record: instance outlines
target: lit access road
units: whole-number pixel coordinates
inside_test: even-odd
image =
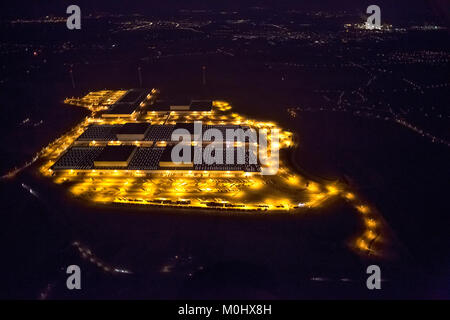
[[[141,200],[145,203],[151,200],[171,200],[172,202],[188,200],[195,202],[217,202],[235,204],[244,209],[257,207],[275,210],[288,210],[303,206],[314,207],[337,193],[337,186],[325,191],[319,184],[309,181],[301,182],[300,177],[292,175],[282,174],[274,176],[254,176],[246,177],[244,173],[241,177],[180,177],[169,174],[163,177],[151,177],[144,174],[133,176],[124,176],[120,171],[108,175],[95,172],[89,173],[79,173],[75,172],[60,174],[55,178],[55,182],[70,185],[69,190],[75,196],[98,202],[123,202]]]
[[[283,211],[301,215],[305,210],[314,210],[327,205],[327,201],[340,197],[346,199],[355,209],[355,213],[360,217],[363,227],[360,233],[352,242],[352,247],[363,253],[374,255],[380,255],[383,234],[384,224],[378,213],[367,205],[358,200],[355,194],[336,184],[324,186],[316,182],[308,181],[299,176],[284,171],[276,176],[260,176],[236,178],[218,178],[150,177],[146,176],[124,177],[118,174],[100,175],[96,173],[82,174],[73,173],[59,176],[54,181],[58,183],[67,184],[72,195],[79,198],[101,203],[119,203],[167,207],[218,209],[241,212],[250,211],[260,212]]]

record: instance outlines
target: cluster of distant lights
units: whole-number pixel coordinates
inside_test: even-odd
[[[437,31],[446,30],[447,28],[443,26],[435,25],[410,26],[408,28],[402,27],[395,27],[391,24],[382,24],[378,26],[367,22],[362,23],[346,24],[345,23],[344,28],[348,29],[352,28],[358,30],[378,31],[397,32],[406,32],[409,28],[409,30],[432,31]]]
[[[392,25],[388,24],[384,24],[377,26],[373,24],[366,22],[365,23],[349,24],[344,25],[345,28],[352,28],[364,30],[369,30],[388,31],[392,31]]]

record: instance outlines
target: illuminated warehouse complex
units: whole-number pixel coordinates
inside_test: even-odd
[[[79,124],[41,150],[34,159],[39,167],[39,172],[56,183],[66,187],[74,198],[105,204],[112,203],[153,206],[186,207],[198,209],[242,211],[275,211],[302,212],[325,204],[328,199],[341,197],[352,204],[361,216],[364,228],[362,234],[355,238],[354,247],[365,252],[375,253],[375,239],[380,239],[381,223],[375,210],[358,200],[355,194],[348,191],[346,184],[301,176],[286,165],[282,151],[295,146],[293,133],[281,130],[275,123],[250,119],[232,111],[229,102],[188,99],[184,101],[161,100],[157,89],[131,89],[127,90],[107,90],[92,92],[81,98],[67,98],[64,103],[87,108],[92,113]],[[184,129],[184,135],[190,135],[183,150],[192,151],[180,162],[172,161],[172,150],[180,141],[172,141],[172,133],[178,129]],[[231,129],[253,130],[264,133],[267,137],[267,146],[263,145],[252,136],[246,136],[245,140],[235,141],[226,134]],[[280,150],[279,162],[261,161],[259,152],[263,151],[271,154],[275,148]],[[217,155],[222,152],[223,164],[199,160]],[[216,129],[226,140],[218,142],[211,138],[209,129]],[[212,143],[217,144],[213,153],[201,152],[200,157],[194,150],[204,150]],[[235,160],[240,153],[240,162],[228,161],[228,156]],[[272,137],[274,131],[279,132],[279,140]],[[202,129],[198,130],[197,122],[201,122]]]

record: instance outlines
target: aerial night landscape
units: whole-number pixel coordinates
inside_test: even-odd
[[[271,314],[271,300],[448,300],[450,296],[450,93],[450,2],[445,0],[377,1],[168,1],[99,1],[29,1],[12,3],[1,10],[0,70],[1,131],[0,194],[1,230],[0,300],[128,300],[215,301],[262,300],[260,304],[224,306],[216,310],[182,304],[174,313],[206,317],[246,314]]]

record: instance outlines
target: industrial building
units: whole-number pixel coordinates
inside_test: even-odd
[[[182,99],[177,101],[155,100],[155,90],[141,89],[130,89],[100,114],[98,119],[102,119],[84,127],[82,133],[76,137],[70,147],[63,152],[50,168],[54,171],[63,171],[68,170],[87,171],[96,170],[96,172],[111,170],[115,172],[135,170],[150,173],[166,172],[170,171],[209,172],[215,171],[222,172],[261,172],[260,165],[254,159],[256,153],[248,148],[248,144],[252,143],[256,144],[256,140],[251,136],[246,136],[242,143],[235,147],[234,143],[238,137],[226,135],[229,130],[247,131],[251,127],[231,124],[212,124],[196,126],[193,119],[189,120],[189,115],[211,113],[213,109],[213,102],[209,100]],[[176,162],[172,160],[172,148],[181,141],[189,144],[190,151],[189,160],[182,162]],[[230,150],[235,149],[233,159],[237,159],[238,148],[244,148],[245,159],[242,163],[230,162]],[[217,135],[222,135],[222,142],[215,146],[214,154],[204,153],[205,148],[212,143],[217,144]],[[213,163],[209,160],[214,158],[216,152],[221,152],[222,163]],[[149,119],[146,115],[156,113],[160,113],[162,117]],[[180,114],[181,118],[172,116]],[[177,130],[177,136],[172,135]]]

